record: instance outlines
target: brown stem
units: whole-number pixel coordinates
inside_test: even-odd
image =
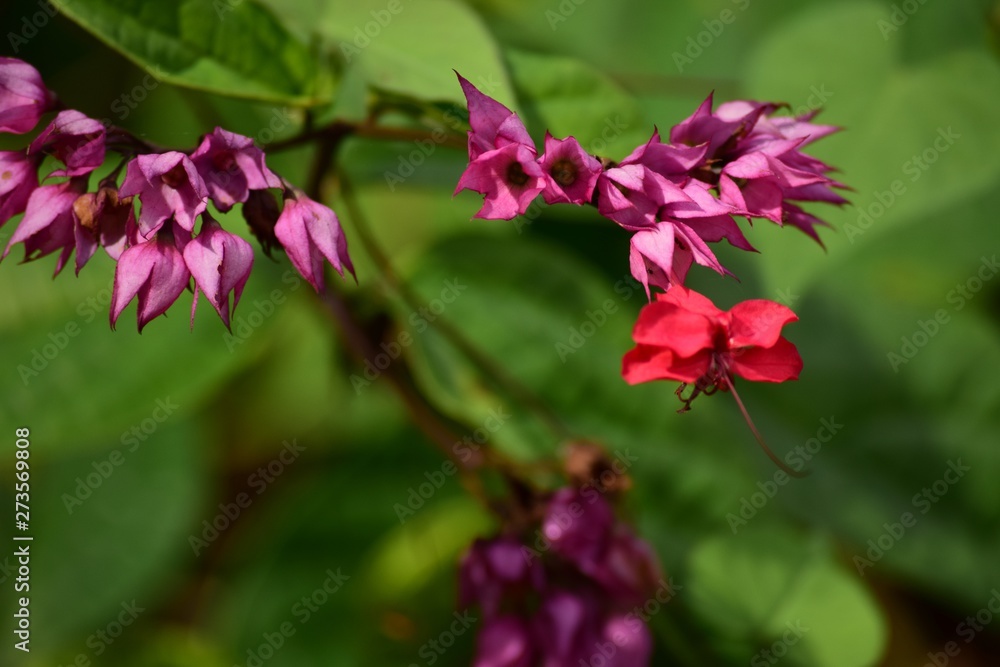
[[[389,141],[409,142],[421,140],[429,140],[435,143],[458,149],[466,148],[466,141],[463,135],[448,132],[442,140],[439,132],[377,125],[369,121],[357,123],[345,121],[335,121],[330,124],[319,128],[309,129],[298,135],[268,145],[268,151],[274,152],[295,147],[334,136],[338,138],[352,136]]]
[[[760,446],[770,459],[782,470],[791,476],[798,478],[805,478],[807,473],[799,472],[792,469],[783,462],[769,447],[755,425],[744,405],[739,395],[731,378],[728,381],[729,388],[746,422]]]

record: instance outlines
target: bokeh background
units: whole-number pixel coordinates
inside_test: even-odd
[[[785,302],[802,318],[787,331],[806,362],[799,383],[743,388],[743,398],[778,454],[807,447],[811,476],[780,485],[728,396],[699,399],[690,414],[677,415],[672,383],[628,388],[618,373],[643,296],[627,279],[628,235],[589,209],[542,208],[514,223],[470,221],[480,202],[472,193],[450,196],[466,159],[463,151],[435,144],[424,159],[415,143],[350,139],[338,164],[357,192],[358,207],[395,270],[428,309],[457,281],[459,295],[435,317],[457,329],[498,365],[529,387],[578,434],[634,456],[634,486],[620,508],[658,552],[678,594],[652,616],[656,665],[992,665],[1000,654],[1000,252],[999,5],[989,0],[860,2],[516,0],[410,0],[366,43],[357,39],[387,2],[268,2],[295,35],[332,48],[337,102],[319,117],[359,118],[373,82],[385,100],[436,101],[412,117],[389,114],[386,122],[419,127],[428,110],[462,103],[453,67],[520,112],[537,142],[547,128],[613,159],[689,115],[705,96],[783,100],[797,113],[822,106],[821,120],[846,129],[814,145],[810,152],[839,167],[853,206],[815,210],[833,225],[820,231],[826,250],[796,231],[758,222],[747,234],[760,256],[717,248],[739,282],[695,268],[690,283],[723,306],[761,296]],[[383,378],[359,385],[364,368],[340,343],[330,319],[280,254],[271,262],[258,250],[255,269],[238,310],[232,337],[204,306],[189,332],[186,298],[137,335],[131,306],[113,333],[106,322],[114,263],[101,254],[75,279],[70,269],[52,281],[53,258],[18,266],[19,249],[0,266],[0,410],[2,501],[11,509],[15,427],[32,429],[32,653],[12,650],[13,546],[2,549],[3,665],[255,666],[469,664],[475,630],[451,635],[455,563],[465,545],[496,526],[451,475],[420,504],[410,494],[442,470],[442,462]],[[0,8],[0,52],[29,60],[70,107],[116,122],[162,145],[190,148],[217,123],[267,143],[296,134],[303,114],[287,105],[247,102],[160,82],[81,28],[34,1],[16,0]],[[490,443],[525,463],[550,459],[562,446],[529,408],[496,389],[429,318],[403,299],[358,239],[357,223],[333,200],[344,221],[359,277],[336,286],[392,341],[406,331],[413,339],[402,359],[431,403],[473,433],[497,409],[508,415]],[[268,154],[269,165],[301,185],[310,159],[309,147]],[[616,307],[579,347],[571,336],[609,299]],[[242,3],[204,1],[206,24]],[[144,2],[80,2],[130,10],[141,22]],[[342,43],[363,45],[345,64]],[[421,505],[401,520],[396,506]]]

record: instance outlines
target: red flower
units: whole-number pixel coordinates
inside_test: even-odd
[[[662,379],[671,379],[695,385],[694,393],[685,401],[685,410],[697,394],[731,389],[733,374],[752,381],[781,382],[797,378],[802,366],[802,361],[794,345],[780,335],[783,325],[797,320],[796,315],[785,306],[766,300],[750,300],[738,304],[728,311],[720,311],[708,298],[677,284],[642,309],[632,335],[638,345],[623,358],[623,378],[631,384]]]

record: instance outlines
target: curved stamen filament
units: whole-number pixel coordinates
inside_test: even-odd
[[[779,458],[769,447],[753,422],[740,397],[731,378],[728,378],[728,387],[731,391],[734,398],[749,427],[756,439],[759,445],[776,466],[786,473],[796,478],[803,478],[807,476],[807,473],[796,471],[792,469]]]

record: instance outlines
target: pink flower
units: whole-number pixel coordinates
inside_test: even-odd
[[[523,619],[508,615],[487,619],[479,632],[476,653],[472,663],[472,667],[533,667],[535,651],[529,626]]]
[[[61,251],[56,265],[55,274],[60,272],[69,258],[75,246],[73,211],[74,202],[86,190],[86,178],[75,178],[59,184],[42,186],[32,192],[28,200],[24,216],[5,249],[3,256],[5,258],[15,244],[24,242],[25,254],[25,261],[30,261],[57,251]]]
[[[470,189],[484,195],[484,205],[474,217],[485,219],[502,219],[509,220],[525,212],[533,200],[545,187],[546,183],[542,169],[536,161],[534,153],[522,144],[510,143],[501,148],[482,153],[469,164],[458,183],[455,194],[465,189]]]
[[[42,114],[51,109],[55,102],[54,97],[44,84],[40,75],[36,69],[23,61],[14,58],[0,57],[0,132],[7,132],[22,134],[31,130],[36,126]]]
[[[266,167],[264,152],[255,146],[252,139],[216,127],[212,133],[205,136],[198,148],[191,155],[191,159],[201,176],[216,207],[221,211],[228,211],[235,203],[246,201],[250,191],[281,187],[281,180]]]
[[[140,155],[128,163],[126,176],[120,188],[121,196],[138,196],[141,204],[139,216],[139,231],[143,238],[148,238],[163,226],[164,222],[172,217],[181,228],[188,232],[193,231],[195,220],[207,207],[208,191],[203,180],[192,161],[182,153],[172,151],[161,154]]]
[[[206,213],[203,217],[201,232],[183,248],[184,261],[196,284],[195,297],[191,307],[192,326],[196,307],[198,288],[205,294],[225,324],[229,329],[231,312],[235,310],[253,265],[253,249],[247,241],[226,231]],[[229,307],[229,293],[233,294],[232,308]]]
[[[98,246],[103,246],[108,255],[117,261],[125,249],[128,239],[137,235],[137,225],[134,212],[132,197],[120,198],[114,179],[109,178],[102,181],[96,193],[86,193],[78,197],[73,205],[74,223],[74,233],[77,253],[76,258],[76,270],[77,274],[95,253]]]
[[[304,193],[287,193],[283,209],[274,228],[274,234],[285,250],[291,262],[305,279],[320,293],[325,289],[323,262],[324,258],[343,276],[345,268],[353,274],[354,270],[348,253],[347,242],[336,214],[329,208],[308,198]]]
[[[47,153],[54,156],[66,165],[66,168],[53,171],[49,176],[81,176],[91,172],[103,164],[105,156],[105,140],[106,132],[103,124],[75,110],[65,110],[60,112],[29,146],[29,154]]]
[[[512,143],[523,145],[533,153],[535,152],[534,144],[518,116],[505,106],[481,92],[467,80],[456,73],[467,100],[470,126],[468,151],[471,162],[484,153],[501,148]]]
[[[584,204],[590,201],[598,178],[602,170],[602,166],[596,158],[586,153],[575,138],[555,139],[547,132],[545,138],[545,153],[539,161],[545,180],[545,188],[542,194],[548,204],[563,203]]]
[[[184,260],[182,252],[190,237],[186,230],[172,222],[161,227],[152,239],[133,245],[123,252],[116,267],[109,322],[113,330],[123,310],[135,297],[138,301],[137,321],[139,333],[153,319],[166,311],[189,285],[191,275]]]
[[[14,152],[2,151],[0,155],[0,227],[17,214],[24,212],[30,196],[38,186],[38,178],[37,174],[40,158],[26,155],[23,151]]]
[[[542,589],[544,585],[544,573],[538,560],[526,558],[523,552],[523,545],[512,537],[500,537],[490,540],[477,539],[462,560],[459,576],[459,603],[463,608],[474,603],[479,605],[488,617],[498,613],[506,601],[513,599],[522,599]]]

